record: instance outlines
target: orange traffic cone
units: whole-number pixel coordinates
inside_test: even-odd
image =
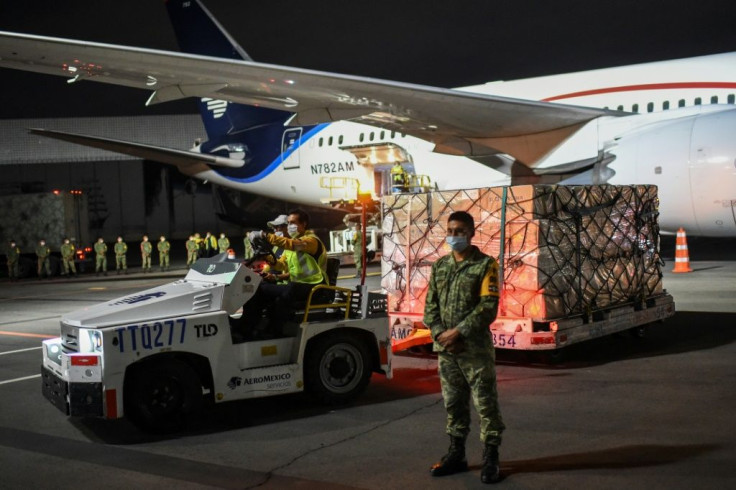
[[[692,272],[689,263],[689,255],[686,237],[686,233],[682,227],[677,231],[675,258],[675,266],[672,272],[675,273],[683,273]]]

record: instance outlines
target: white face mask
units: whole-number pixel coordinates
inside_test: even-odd
[[[294,238],[294,237],[298,236],[299,233],[298,229],[298,225],[292,223],[287,226],[287,231],[290,237]]]
[[[281,231],[275,231],[274,235],[281,237],[285,236],[283,235],[285,234]]]

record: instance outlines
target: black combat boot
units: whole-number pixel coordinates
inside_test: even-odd
[[[483,466],[481,470],[481,480],[483,483],[490,484],[500,482],[500,471],[498,447],[497,445],[489,444],[487,443],[484,448],[483,459]]]
[[[451,442],[447,454],[443,456],[439,462],[433,465],[430,471],[431,475],[436,477],[449,475],[460,472],[467,471],[468,467],[465,452],[465,438],[450,436]]]

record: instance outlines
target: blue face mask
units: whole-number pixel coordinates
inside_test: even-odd
[[[446,243],[450,246],[453,251],[458,252],[463,252],[469,245],[468,238],[465,236],[446,236]]]

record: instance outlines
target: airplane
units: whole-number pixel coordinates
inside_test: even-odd
[[[318,204],[367,190],[375,197],[387,192],[389,167],[398,160],[414,174],[430,176],[433,189],[451,189],[532,183],[589,184],[655,184],[659,187],[661,231],[669,234],[684,226],[691,235],[736,237],[736,143],[731,136],[736,128],[736,53],[732,53],[449,89],[322,72],[254,62],[198,0],[168,0],[167,7],[183,53],[161,51],[5,32],[0,32],[0,67],[65,76],[68,82],[93,81],[151,90],[148,105],[190,97],[198,98],[208,138],[187,151],[37,128],[34,133],[172,164],[186,175],[252,193],[303,204]]]

